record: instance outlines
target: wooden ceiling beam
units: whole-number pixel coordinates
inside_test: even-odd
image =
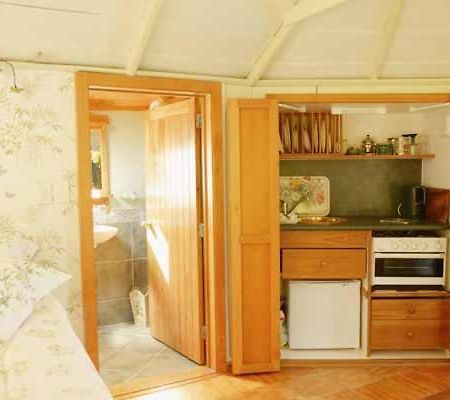
[[[294,24],[295,23],[300,22],[310,17],[328,10],[335,7],[340,4],[348,0],[305,0],[300,2],[296,5],[289,11],[285,17],[284,21],[284,25]]]
[[[404,6],[404,0],[390,0],[392,2],[387,15],[384,21],[375,49],[371,75],[371,79],[378,79],[381,73],[394,38],[398,25],[399,20]]]
[[[253,86],[261,77],[278,51],[292,32],[296,24],[307,19],[308,18],[332,8],[348,0],[304,0],[294,6],[287,12],[282,25],[267,44],[260,56],[253,65],[252,71],[248,74],[247,79],[250,86]]]
[[[139,68],[142,58],[144,52],[158,16],[162,4],[162,0],[148,0],[148,6],[142,20],[142,24],[138,30],[138,34],[135,41],[132,41],[134,45],[131,52],[130,58],[127,64],[126,69],[127,74],[131,75],[135,75]]]

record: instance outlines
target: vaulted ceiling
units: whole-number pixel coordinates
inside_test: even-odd
[[[137,71],[149,71],[242,78],[253,84],[260,79],[320,79],[441,78],[450,78],[450,8],[448,0],[133,0],[0,0],[0,58],[19,61],[113,68],[133,74]]]

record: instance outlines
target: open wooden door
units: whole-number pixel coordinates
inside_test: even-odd
[[[205,364],[205,344],[201,334],[204,323],[202,242],[198,231],[201,221],[201,189],[200,134],[196,128],[196,103],[194,98],[175,103],[161,106],[149,112],[149,126],[146,143],[147,171],[146,200],[147,204],[147,228],[149,288],[149,322],[152,336],[199,364]]]
[[[230,245],[229,260],[231,267],[232,370],[234,374],[276,371],[280,368],[279,320],[279,292],[280,278],[279,245],[279,205],[278,107],[276,102],[268,100],[230,100],[228,106],[228,156],[229,234]]]

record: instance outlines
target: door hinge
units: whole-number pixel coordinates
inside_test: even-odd
[[[197,114],[196,117],[196,128],[202,128],[203,121],[202,114]]]
[[[206,237],[205,236],[205,225],[204,223],[200,223],[198,226],[199,237],[202,238]]]
[[[204,340],[208,339],[207,338],[207,328],[206,326],[202,326],[201,329],[201,338]]]

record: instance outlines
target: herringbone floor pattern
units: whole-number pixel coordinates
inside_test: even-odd
[[[364,366],[348,368],[341,367],[323,368],[285,368],[281,373],[267,374],[259,374],[237,377],[226,375],[217,375],[204,380],[135,398],[138,400],[260,400],[378,400],[450,400],[450,366],[396,367],[370,367]]]

